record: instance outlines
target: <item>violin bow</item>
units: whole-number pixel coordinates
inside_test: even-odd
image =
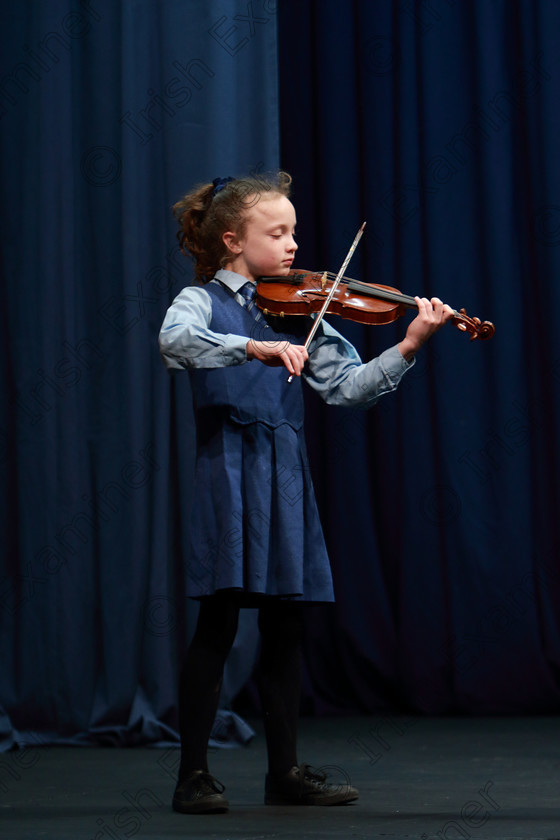
[[[315,319],[307,337],[304,346],[307,351],[315,334],[342,279],[345,271],[363,234],[366,224],[365,220],[358,231],[342,265],[335,279],[323,305],[320,311]],[[287,382],[291,383],[293,379],[293,373],[288,377]]]

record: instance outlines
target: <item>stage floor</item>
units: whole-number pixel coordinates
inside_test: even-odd
[[[223,815],[187,816],[174,813],[170,805],[179,753],[177,749],[40,748],[0,755],[0,836],[5,840],[117,840],[132,837],[148,840],[172,838],[317,838],[365,838],[436,840],[496,840],[560,840],[560,718],[404,718],[387,716],[331,719],[302,719],[300,726],[300,760],[327,770],[334,777],[349,779],[361,792],[357,803],[339,807],[265,807],[263,801],[266,752],[260,721],[249,721],[258,734],[248,747],[211,752],[210,771],[225,784],[231,812]]]

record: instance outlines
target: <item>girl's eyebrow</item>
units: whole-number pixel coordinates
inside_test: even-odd
[[[279,224],[269,226],[268,232],[271,233],[277,230],[281,231],[285,231],[290,230],[294,233],[296,229],[295,225],[292,229],[289,225],[282,223],[277,223]]]

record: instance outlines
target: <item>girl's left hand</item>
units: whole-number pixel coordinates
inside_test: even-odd
[[[418,314],[408,327],[405,338],[398,346],[401,353],[406,360],[410,361],[423,344],[439,329],[453,317],[454,313],[453,309],[438,298],[432,297],[431,301],[426,298],[417,297],[415,298],[418,308]]]

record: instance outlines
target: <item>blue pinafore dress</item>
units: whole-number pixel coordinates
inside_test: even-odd
[[[187,567],[187,595],[199,598],[224,590],[235,590],[250,596],[261,595],[296,598],[303,601],[334,601],[331,572],[308,465],[303,426],[303,398],[301,382],[297,376],[289,385],[285,367],[272,368],[253,360],[245,364],[213,369],[191,369],[190,373],[197,429],[197,452],[194,501],[190,535],[190,551]],[[216,281],[204,287],[212,299],[211,331],[224,334],[255,335],[255,318],[235,300],[232,292]],[[303,343],[301,335],[279,333],[271,326],[265,338]]]

